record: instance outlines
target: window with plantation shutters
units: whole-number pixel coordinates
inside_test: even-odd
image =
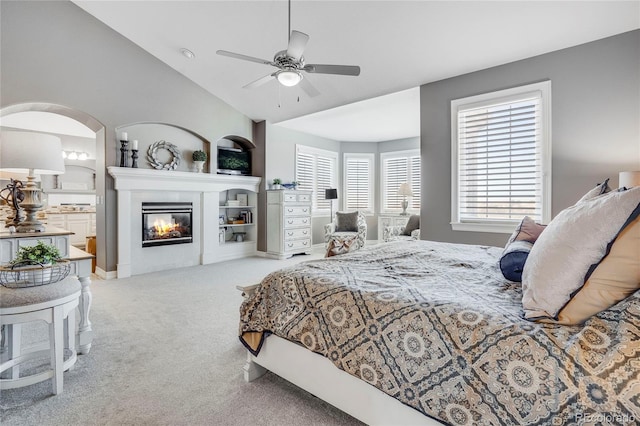
[[[298,189],[309,190],[313,191],[312,200],[312,211],[313,215],[329,215],[331,210],[330,200],[325,200],[325,189],[336,188],[337,178],[337,171],[338,153],[331,151],[314,148],[302,145],[296,145],[295,179],[298,184]]]
[[[408,198],[409,204],[408,210],[416,212],[420,210],[420,191],[421,175],[420,154],[419,150],[412,150],[408,151],[387,152],[380,155],[381,167],[381,208],[382,212],[391,213],[398,213],[402,211],[401,203],[404,197],[398,194],[398,190],[401,184],[408,183],[411,187],[413,196]]]
[[[374,154],[368,154],[344,153],[343,162],[344,166],[343,183],[344,190],[343,201],[343,205],[346,211],[354,211],[356,210],[371,214],[374,212]]]
[[[452,101],[452,229],[463,230],[510,233],[525,215],[539,222],[549,222],[550,215],[550,81]]]

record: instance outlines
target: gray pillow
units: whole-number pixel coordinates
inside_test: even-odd
[[[420,216],[418,215],[411,215],[402,234],[403,235],[410,236],[413,231],[419,229],[420,229]]]
[[[350,213],[346,213],[336,212],[336,223],[335,232],[358,232],[358,211]]]

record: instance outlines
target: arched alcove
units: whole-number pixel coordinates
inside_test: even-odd
[[[95,133],[96,153],[96,175],[95,182],[96,204],[96,263],[99,269],[106,271],[106,210],[104,200],[106,190],[105,185],[105,176],[106,172],[105,161],[106,132],[105,127],[99,120],[85,112],[62,105],[42,102],[32,102],[10,105],[0,109],[0,117],[5,117],[9,115],[25,112],[44,112],[61,115],[74,120],[82,124]]]
[[[163,140],[176,146],[180,152],[181,156],[181,160],[176,170],[183,171],[193,171],[192,153],[196,150],[201,150],[207,153],[210,160],[212,157],[211,147],[211,142],[204,137],[193,131],[184,127],[170,123],[156,122],[139,122],[122,125],[116,128],[116,133],[119,138],[122,132],[126,132],[129,142],[128,148],[131,149],[133,140],[138,140],[138,168],[149,169],[153,168],[146,159],[148,149],[155,143]],[[157,159],[161,162],[169,161],[171,156],[170,152],[158,151],[156,154],[160,157]]]
[[[237,145],[240,148],[246,151],[252,150],[256,148],[255,144],[249,140],[243,137],[235,135],[228,135],[221,138],[218,142],[218,146],[226,146],[220,143],[226,140],[230,141]]]

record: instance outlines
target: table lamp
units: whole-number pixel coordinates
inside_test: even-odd
[[[22,221],[16,228],[16,232],[41,232],[45,230],[44,224],[37,220],[37,212],[42,208],[41,195],[41,190],[36,183],[36,175],[49,174],[62,174],[65,170],[60,138],[48,134],[20,131],[1,131],[0,136],[0,170],[17,173],[28,172],[26,184],[20,189],[24,194],[24,199],[19,205],[26,211],[26,220]]]
[[[403,196],[403,200],[401,203],[403,210],[401,214],[401,215],[405,216],[410,214],[408,212],[407,214],[408,202],[407,197],[413,197],[412,189],[408,183],[402,183],[399,188],[398,191],[398,195],[399,195]]]

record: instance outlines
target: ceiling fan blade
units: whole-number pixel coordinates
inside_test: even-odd
[[[262,85],[270,81],[274,78],[275,74],[276,73],[274,73],[262,77],[254,81],[247,84],[247,85],[243,86],[243,88],[249,89],[257,87]]]
[[[275,66],[275,64],[271,61],[266,60],[245,55],[227,51],[223,50],[217,50],[217,55],[227,56],[232,58],[244,60],[263,64],[267,65],[271,65]]]
[[[299,60],[303,53],[309,39],[308,35],[299,31],[293,30],[290,37],[287,51],[287,55],[296,59]]]
[[[299,84],[302,90],[310,97],[314,97],[320,95],[320,92],[305,78],[303,78],[300,82]]]
[[[310,73],[331,74],[341,75],[358,76],[360,73],[360,66],[340,65],[316,64],[308,64],[304,66],[303,70]]]

